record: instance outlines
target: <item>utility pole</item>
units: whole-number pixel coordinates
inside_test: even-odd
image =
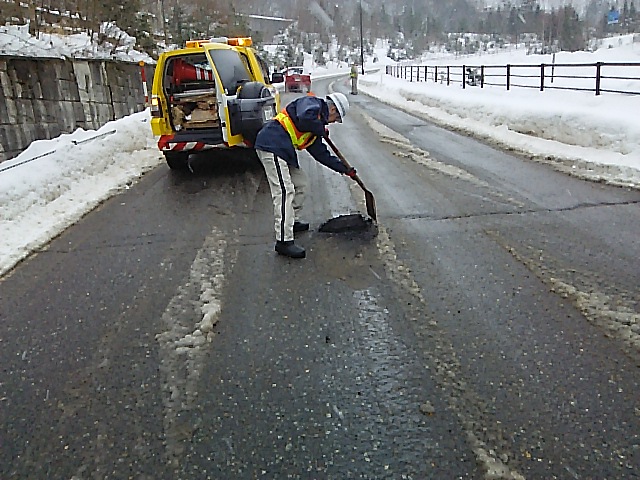
[[[161,17],[164,40],[165,46],[168,44],[168,40],[166,22],[165,9],[165,5],[164,0],[160,0],[161,8]]]
[[[359,0],[360,30],[360,52],[361,68],[361,72],[364,76],[365,71],[364,70],[364,59],[363,36],[363,17],[362,0]]]

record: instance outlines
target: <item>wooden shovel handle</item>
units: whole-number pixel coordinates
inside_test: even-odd
[[[324,137],[324,138],[329,145],[346,168],[349,169],[353,168],[342,154],[335,145],[328,135]],[[356,174],[353,178],[361,187],[365,188],[362,182]]]

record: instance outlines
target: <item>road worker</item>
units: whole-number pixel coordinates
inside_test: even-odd
[[[351,65],[350,73],[351,85],[351,94],[356,95],[358,94],[357,87],[358,72],[358,68],[356,64],[355,63]]]
[[[322,139],[328,132],[327,125],[334,122],[341,123],[349,109],[349,102],[343,93],[331,93],[325,99],[310,95],[299,97],[291,102],[261,129],[254,144],[258,157],[263,164],[270,187],[273,201],[276,243],[275,250],[278,254],[294,258],[302,258],[306,256],[305,249],[294,243],[294,233],[309,230],[309,224],[301,220],[298,216],[303,204],[307,182],[305,173],[301,169],[298,161],[297,150],[306,149],[316,161],[339,173],[353,177],[357,174],[354,168],[349,169],[335,156],[330,153]]]

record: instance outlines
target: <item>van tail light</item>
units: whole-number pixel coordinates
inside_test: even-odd
[[[158,118],[162,116],[161,108],[158,95],[152,95],[151,99],[150,112],[152,117]]]

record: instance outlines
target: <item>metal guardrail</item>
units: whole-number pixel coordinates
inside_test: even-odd
[[[44,157],[56,153],[56,149],[50,151],[30,158],[8,166],[0,169],[0,173]],[[71,140],[72,145],[80,145],[112,134],[116,133],[117,129],[114,129],[109,131],[99,134],[93,136],[82,140]]]
[[[534,64],[483,65],[405,66],[386,66],[386,74],[413,82],[426,82],[431,81],[449,85],[453,83],[461,84],[463,88],[470,86],[490,86],[505,87],[507,91],[514,87],[523,88],[535,88],[541,91],[555,89],[594,92],[596,96],[605,93],[613,93],[633,95],[640,95],[640,62],[615,63],[603,62],[594,63]]]

